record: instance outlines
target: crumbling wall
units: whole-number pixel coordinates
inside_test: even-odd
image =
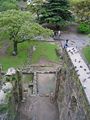
[[[22,76],[19,70],[17,70],[16,73],[11,75],[12,74],[8,75],[7,72],[5,77],[5,75],[3,76],[1,81],[2,81],[0,92],[2,96],[0,96],[0,120],[14,120],[17,113],[18,107],[22,99],[22,87],[21,76]]]
[[[64,51],[64,55],[63,59],[64,59],[63,67],[60,74],[57,74],[57,86],[58,90],[56,92],[57,96],[57,100],[59,111],[59,120],[90,120],[90,105],[84,92],[84,89],[81,84],[77,74],[76,74],[73,64],[72,64],[70,59],[67,53],[65,52],[67,51]]]

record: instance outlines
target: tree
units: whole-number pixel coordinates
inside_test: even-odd
[[[71,20],[72,16],[71,18],[71,13],[69,9],[69,4],[67,0],[49,0],[43,4],[42,7],[41,14],[40,12],[39,19],[41,23],[44,23],[55,24],[57,27],[57,29],[59,25],[60,26],[65,25],[67,21]]]
[[[28,10],[34,14],[38,15],[37,16],[38,19],[39,17],[39,13],[41,9],[41,5],[44,3],[43,0],[32,0],[30,4],[27,6],[27,10]]]
[[[71,2],[71,5],[73,6],[73,10],[77,17],[79,22],[89,22],[90,20],[90,0],[79,0],[77,1],[73,2],[75,1]]]
[[[25,12],[24,10],[24,12],[15,10],[10,10],[2,12],[0,14],[0,36],[2,40],[4,39],[8,39],[12,41],[13,43],[13,52],[16,56],[18,52],[17,49],[18,44],[28,40],[35,39],[36,36],[40,36],[41,35],[45,37],[46,36],[48,36],[52,34],[52,32],[48,29],[46,29],[41,26],[37,23],[35,21],[33,17],[29,12]]]
[[[0,0],[0,13],[2,11],[14,9],[18,9],[17,0],[7,0],[3,1],[5,0]]]

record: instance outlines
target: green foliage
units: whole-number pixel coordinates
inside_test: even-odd
[[[84,48],[83,51],[84,55],[88,62],[89,64],[90,62],[90,46],[88,46]]]
[[[32,0],[30,4],[27,6],[27,10],[28,10],[33,13],[37,14],[37,16],[38,16],[41,9],[41,5],[43,4],[43,0]]]
[[[90,21],[90,0],[79,0],[75,1],[73,0],[73,2],[71,2],[71,4],[73,8],[74,13],[78,16],[77,17],[78,21],[82,22],[86,22]]]
[[[88,33],[86,34],[90,33],[90,0],[70,0],[70,1],[72,8],[73,11],[76,17],[76,21],[80,24],[78,28],[78,31],[82,33]]]
[[[80,23],[79,27],[78,28],[78,32],[88,34],[90,33],[90,25],[87,23]]]
[[[80,1],[83,1],[81,0],[69,0],[69,1],[72,5]]]
[[[0,105],[0,113],[6,113],[8,110],[8,104],[4,104]]]
[[[18,9],[17,1],[15,0],[7,0],[3,1],[5,0],[0,0],[0,13],[2,11],[14,9]]]
[[[23,77],[22,81],[23,79],[23,83],[30,83],[31,82],[32,84],[33,80],[33,74],[24,74]]]
[[[69,5],[68,0],[49,0],[42,5],[42,9],[40,15],[39,14],[39,19],[41,23],[46,23],[58,25],[62,25],[61,26],[65,24],[66,23],[68,22],[66,21],[70,21],[72,17],[71,14],[70,10],[69,9]]]
[[[47,29],[45,29],[37,23],[35,22],[34,18],[29,12],[25,12],[13,10],[8,10],[10,11],[1,12],[0,15],[0,27],[2,31],[2,33],[6,31],[7,31],[6,34],[7,35],[8,33],[9,37],[9,38],[13,38],[12,37],[18,40],[22,39],[20,38],[24,39],[25,37],[29,37],[30,35],[30,39],[31,38],[38,35],[48,36],[53,33],[49,30]]]
[[[53,32],[48,29],[46,29],[41,26],[37,23],[35,22],[34,18],[35,17],[31,15],[30,12],[21,11],[17,10],[19,11],[15,10],[7,10],[9,11],[1,12],[0,15],[0,31],[1,29],[0,35],[1,39],[8,39],[12,41],[13,43],[14,52],[17,54],[17,44],[20,43],[21,43],[28,40],[33,39],[37,36],[41,36],[40,35],[45,37],[50,36]]]

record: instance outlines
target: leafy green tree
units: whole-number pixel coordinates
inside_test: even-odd
[[[47,2],[46,2],[42,5],[42,9],[40,15],[39,14],[39,19],[41,23],[45,23],[54,24],[58,27],[59,26],[65,25],[67,22],[68,21],[70,21],[72,17],[71,14],[70,10],[69,9],[69,4],[68,0],[47,0]]]
[[[76,17],[74,18],[76,18],[76,22],[78,22],[79,23],[78,32],[85,34],[83,33],[87,34],[90,33],[90,0],[76,0],[78,1],[71,0],[71,6],[73,7],[71,7],[73,11],[73,13],[74,13]]]
[[[0,0],[0,13],[2,11],[14,9],[18,9],[17,0],[7,0],[3,1],[5,0]]]
[[[73,10],[75,14],[76,15],[79,22],[86,22],[90,21],[90,0],[78,0],[76,1],[72,1],[71,4],[73,8]]]
[[[14,10],[10,10],[2,12],[0,14],[0,34],[1,40],[9,39],[10,40],[13,42],[13,51],[15,52],[13,52],[16,56],[18,52],[17,49],[18,44],[28,40],[35,39],[36,36],[40,36],[41,35],[45,37],[50,35],[53,33],[48,29],[46,29],[41,26],[37,23],[35,22],[34,17],[29,13],[31,12],[27,12],[23,11],[25,12]]]

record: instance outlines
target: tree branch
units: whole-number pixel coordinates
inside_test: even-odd
[[[19,41],[16,42],[18,43],[22,43],[22,42],[30,40],[32,38],[25,38]]]

